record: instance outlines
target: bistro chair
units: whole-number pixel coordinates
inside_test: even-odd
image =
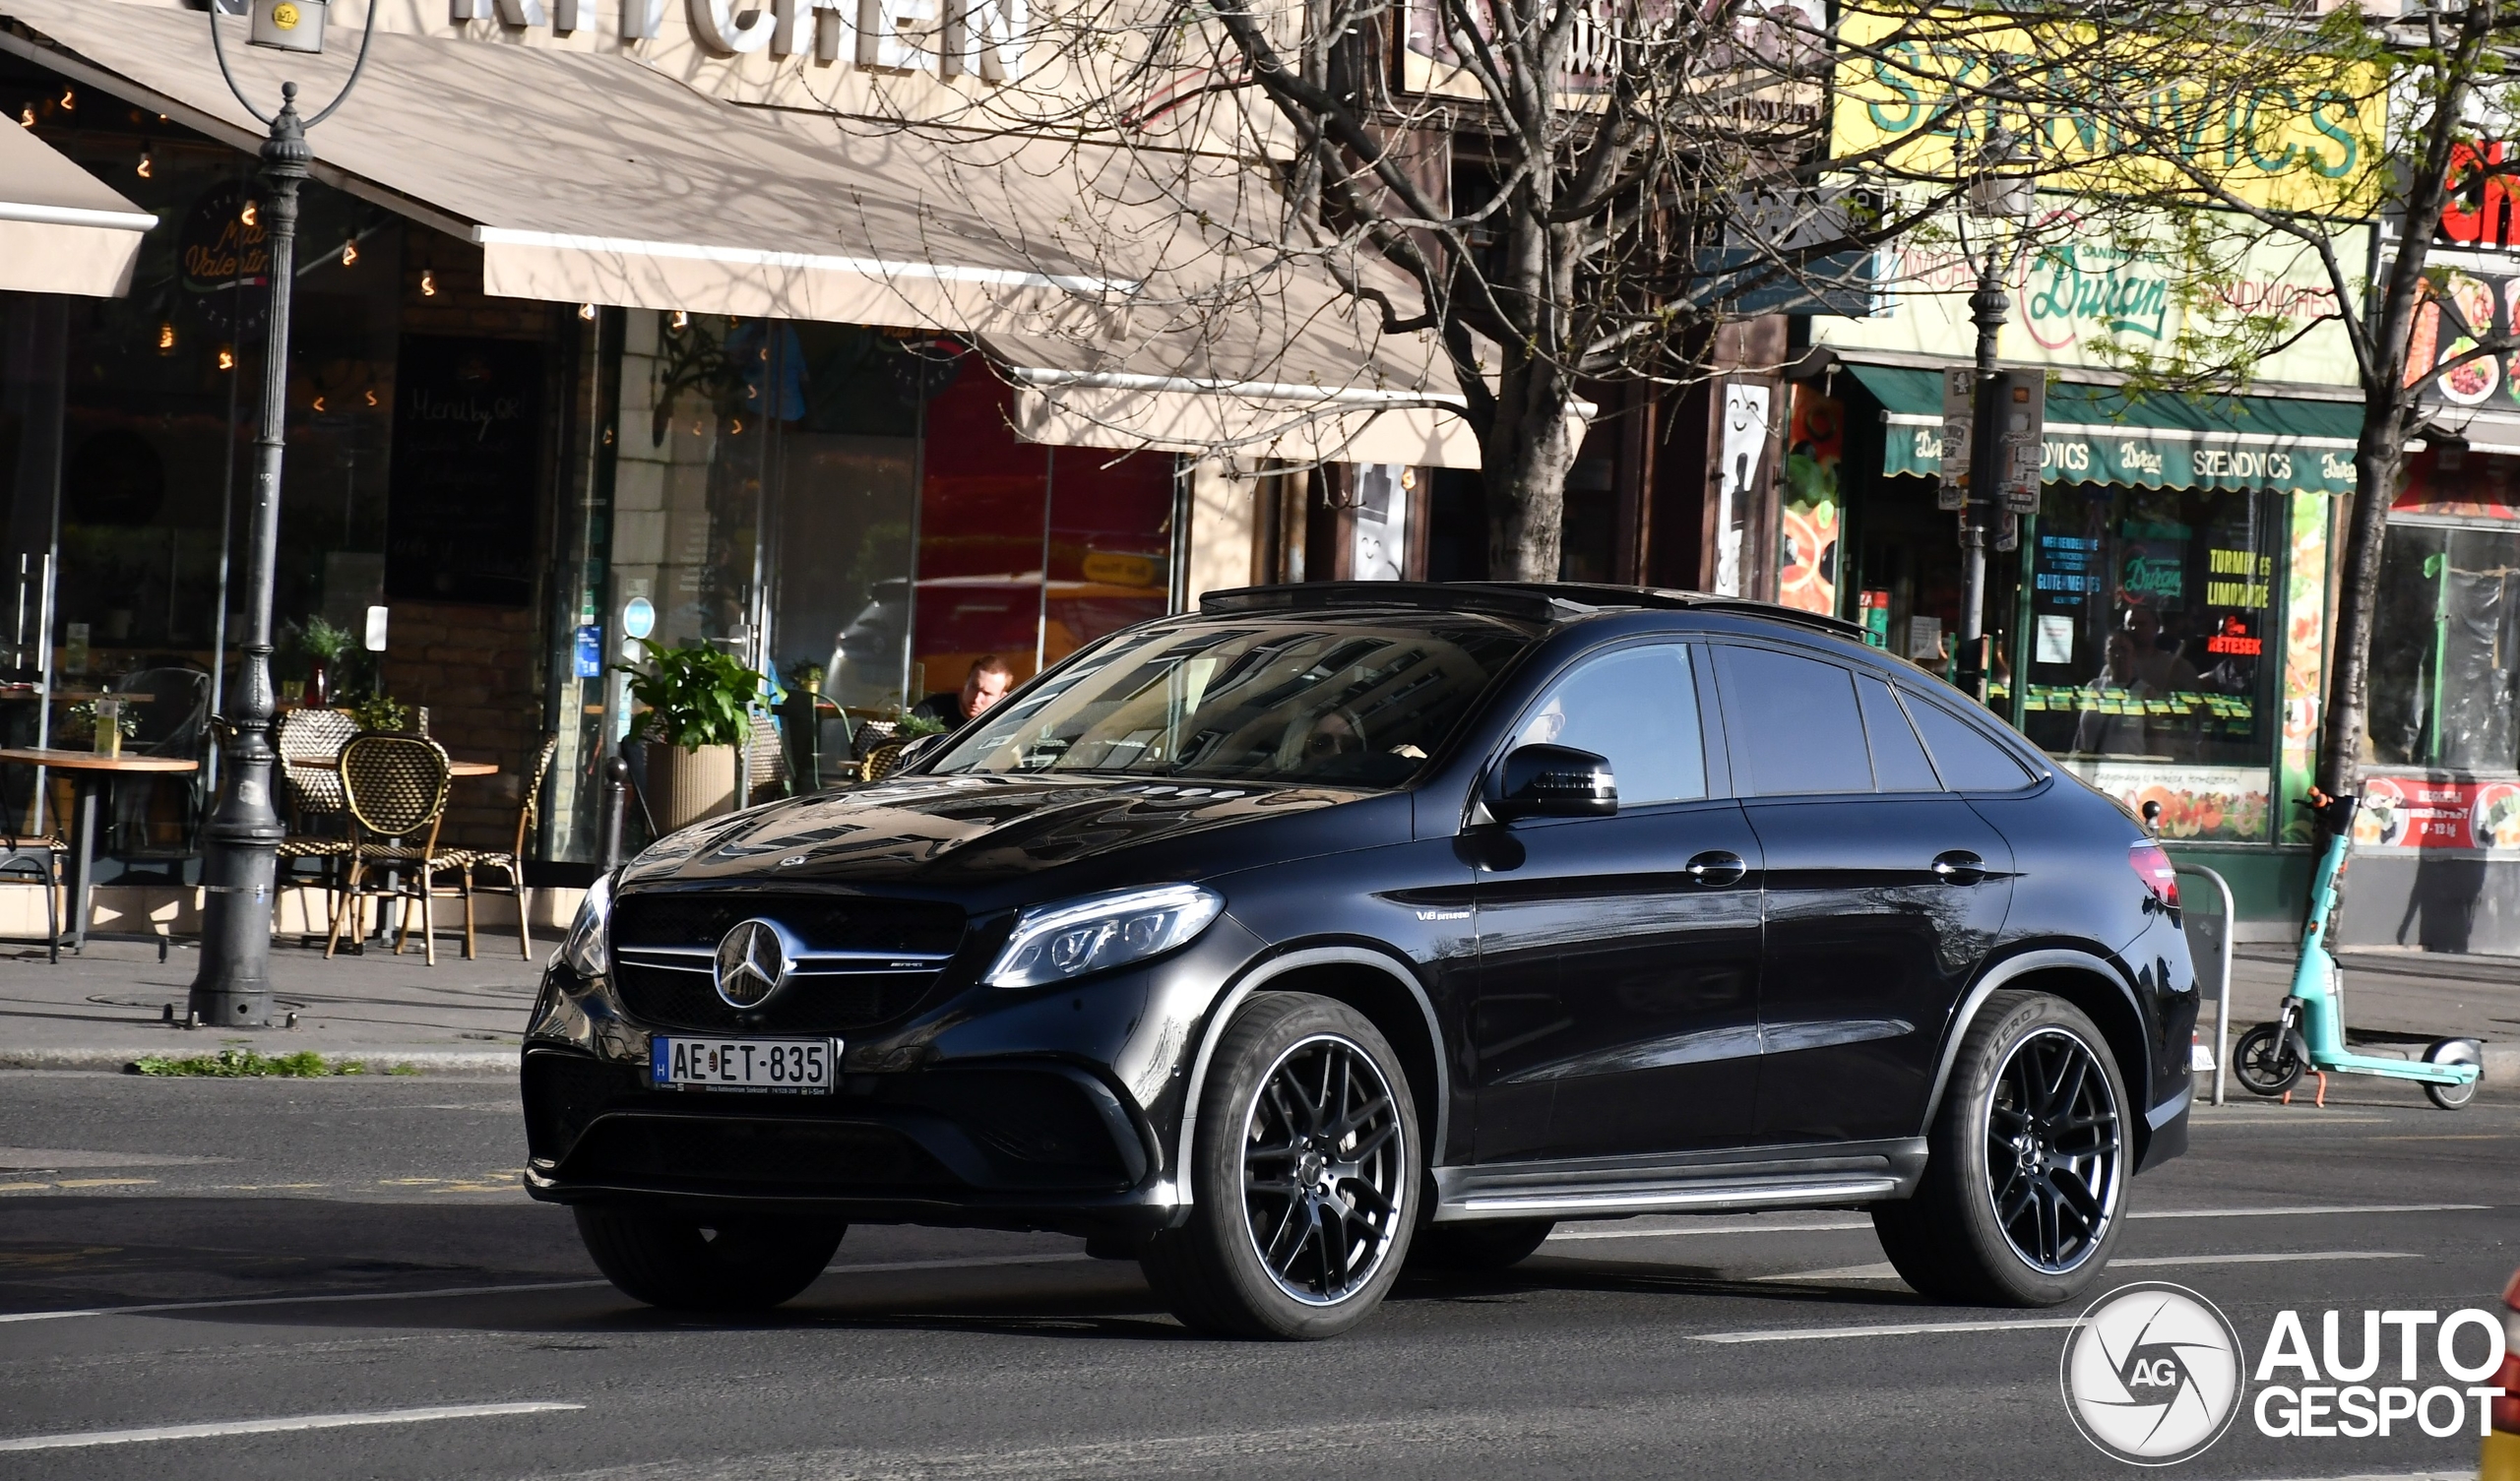
[[[908,743],[900,741],[886,741],[871,748],[861,763],[863,779],[869,782],[882,779],[898,770]]]
[[[531,892],[522,882],[522,860],[534,823],[537,817],[540,793],[547,780],[560,737],[555,733],[545,735],[528,771],[529,779],[519,814],[513,847],[511,851],[468,850],[466,957],[471,960],[474,955],[470,895],[512,895],[517,900],[521,956],[531,960],[530,921]],[[509,883],[505,886],[480,885],[472,876],[485,869],[504,873]]]
[[[745,806],[755,805],[790,795],[785,743],[777,722],[766,713],[756,710],[749,715],[749,740],[743,753]]]
[[[297,708],[280,716],[275,741],[291,829],[277,849],[281,874],[276,888],[320,888],[325,892],[328,920],[340,890],[351,846],[339,759],[346,744],[358,733],[355,721],[339,710]],[[291,860],[315,860],[318,870],[313,876],[291,872]]]
[[[42,889],[46,910],[46,945],[48,960],[57,965],[61,939],[60,904],[61,859],[68,852],[67,844],[56,836],[28,837],[17,833],[14,828],[0,827],[0,878],[33,883]]]
[[[127,709],[137,723],[136,733],[122,747],[128,754],[200,760],[208,728],[211,674],[195,667],[159,666],[135,670],[111,682],[107,694],[138,702]],[[110,818],[116,847],[122,854],[164,856],[189,852],[201,817],[203,772],[184,774],[112,778]],[[153,837],[153,812],[171,789],[177,815],[171,822],[174,837]]]
[[[352,828],[346,882],[332,915],[326,950],[327,960],[335,955],[346,918],[351,921],[358,941],[366,936],[365,900],[402,899],[405,905],[394,951],[398,956],[409,939],[411,905],[416,905],[421,918],[424,959],[435,966],[433,898],[456,893],[464,898],[468,942],[473,925],[467,866],[472,858],[465,850],[439,849],[437,839],[449,793],[450,762],[443,748],[433,741],[401,734],[360,733],[343,749],[340,766],[346,806]],[[453,892],[435,886],[437,874],[454,872],[461,883]]]

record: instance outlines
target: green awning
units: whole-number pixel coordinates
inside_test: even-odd
[[[2354,457],[2362,410],[2358,403],[2245,396],[2216,399],[2131,395],[2120,387],[2051,382],[2047,397],[2044,476],[2050,483],[2084,482],[2165,488],[2250,489],[2344,494],[2356,487]],[[1940,469],[1941,378],[1930,370],[1850,363],[1855,378],[1885,407],[1884,473],[1936,477]]]

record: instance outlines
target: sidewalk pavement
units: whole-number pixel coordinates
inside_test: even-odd
[[[187,1031],[161,1021],[167,1004],[180,1020],[199,956],[190,942],[177,941],[162,963],[150,942],[92,941],[86,956],[47,965],[38,951],[0,955],[0,1068],[116,1069],[143,1055],[199,1055],[240,1042],[270,1056],[313,1049],[331,1058],[448,1071],[511,1070],[542,965],[517,957],[512,942],[490,937],[473,962],[443,944],[434,969],[412,952],[398,958],[372,943],[366,955],[324,960],[320,951],[276,940],[270,960],[279,1010],[299,1016],[295,1029]],[[2345,954],[2347,1018],[2353,1038],[2378,1052],[2418,1053],[2435,1037],[2466,1036],[2486,1041],[2488,1083],[2505,1088],[2520,1082],[2520,959],[2390,952]],[[2232,1035],[2272,1018],[2289,982],[2292,956],[2281,947],[2242,945],[2236,950]],[[2214,1006],[2208,1002],[2199,1026],[2211,1042]]]
[[[191,1057],[242,1046],[273,1057],[312,1049],[332,1060],[362,1060],[377,1072],[396,1065],[440,1072],[512,1072],[548,947],[529,961],[519,957],[514,937],[483,939],[478,959],[466,962],[458,946],[442,941],[434,968],[412,949],[400,957],[372,942],[363,956],[342,955],[327,962],[320,949],[276,939],[270,956],[277,1018],[291,1011],[298,1015],[295,1028],[186,1030],[179,1025],[200,960],[194,942],[176,939],[163,962],[152,942],[91,940],[85,955],[48,964],[39,950],[0,954],[0,1068],[117,1069],[145,1055]],[[162,1021],[170,1003],[177,1024]]]

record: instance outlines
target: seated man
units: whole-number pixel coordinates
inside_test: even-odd
[[[910,710],[912,716],[937,721],[950,730],[957,729],[1003,699],[1012,686],[1012,669],[998,654],[986,654],[973,662],[959,692],[944,691],[927,696]]]

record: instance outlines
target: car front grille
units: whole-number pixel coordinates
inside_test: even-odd
[[[924,901],[737,893],[695,893],[625,896],[616,904],[612,924],[616,988],[630,1017],[650,1026],[717,1033],[843,1033],[883,1023],[908,1015],[932,988],[964,936],[965,918],[958,906]],[[806,961],[767,1003],[739,1010],[717,995],[710,954],[732,926],[753,917],[777,921],[810,953],[853,954],[869,958],[863,963]],[[887,956],[915,959],[915,967],[881,959]]]

